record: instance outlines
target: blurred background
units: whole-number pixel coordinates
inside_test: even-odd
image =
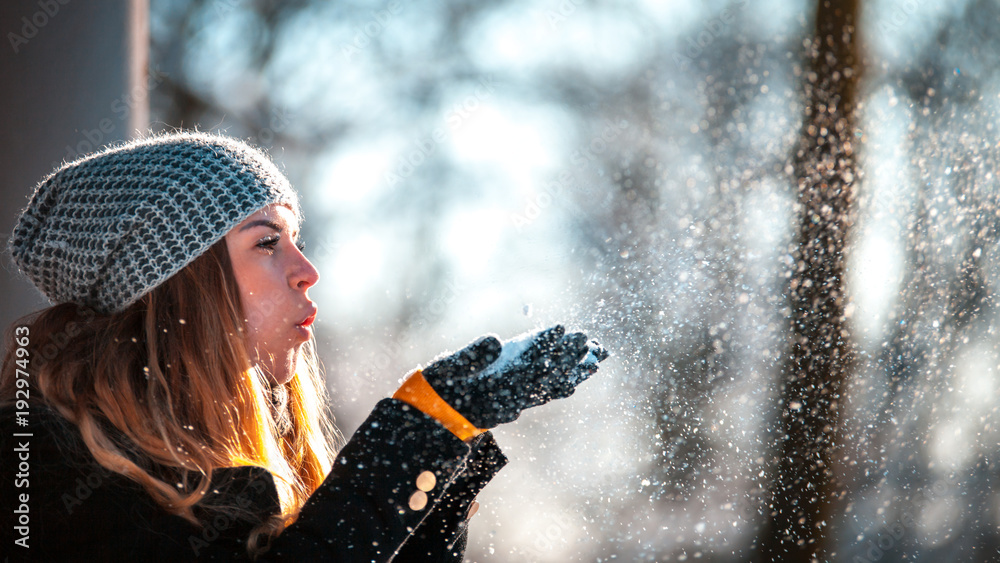
[[[154,0],[92,4],[68,0],[17,1],[0,7],[3,28],[2,233],[7,237],[34,184],[61,161],[151,131],[194,128],[240,137],[267,149],[304,197],[306,252],[323,277],[310,296],[321,305],[316,331],[339,427],[348,436],[410,370],[487,332],[505,337],[558,323],[586,331],[614,354],[573,397],[527,413],[494,432],[512,463],[486,488],[471,527],[468,561],[1000,561],[998,310],[1000,207],[998,184],[1000,84],[1000,4],[991,0],[708,0],[703,2],[586,0],[494,1]],[[4,324],[46,302],[15,274],[8,252],[4,258]]]

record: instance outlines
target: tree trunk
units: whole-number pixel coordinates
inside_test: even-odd
[[[833,471],[837,447],[838,407],[852,363],[851,346],[845,316],[845,248],[853,215],[854,183],[857,173],[853,142],[855,97],[861,66],[857,32],[859,0],[820,0],[816,13],[816,34],[810,49],[810,68],[802,75],[806,104],[804,126],[793,167],[797,185],[797,232],[788,289],[790,316],[790,347],[782,370],[780,415],[775,452],[777,458],[771,482],[771,503],[760,541],[761,561],[833,561],[834,546],[824,544],[834,514],[832,505],[843,496]]]

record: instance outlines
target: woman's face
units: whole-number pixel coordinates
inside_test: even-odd
[[[299,227],[295,214],[286,206],[274,204],[263,208],[232,229],[225,237],[249,331],[252,360],[278,384],[287,383],[295,374],[301,347],[312,335],[311,325],[317,312],[317,307],[307,296],[307,292],[319,279],[318,271],[302,253],[298,245]]]

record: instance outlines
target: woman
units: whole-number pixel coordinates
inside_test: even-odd
[[[55,305],[16,322],[8,332],[0,385],[3,505],[16,507],[2,515],[3,552],[13,560],[89,560],[459,561],[464,553],[467,520],[475,510],[474,497],[507,461],[486,429],[516,419],[521,410],[572,394],[574,387],[595,372],[606,353],[579,333],[566,334],[560,326],[503,344],[489,335],[411,375],[391,399],[382,400],[342,449],[330,420],[311,325],[318,311],[307,292],[320,278],[298,244],[301,215],[296,194],[266,155],[236,140],[199,133],[159,136],[112,148],[61,167],[41,183],[19,219],[10,244],[15,263]]]

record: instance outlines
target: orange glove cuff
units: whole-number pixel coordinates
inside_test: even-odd
[[[473,425],[449,404],[440,397],[424,378],[421,370],[417,370],[407,378],[391,398],[400,400],[418,409],[436,420],[461,440],[466,441],[486,431],[478,428]]]

